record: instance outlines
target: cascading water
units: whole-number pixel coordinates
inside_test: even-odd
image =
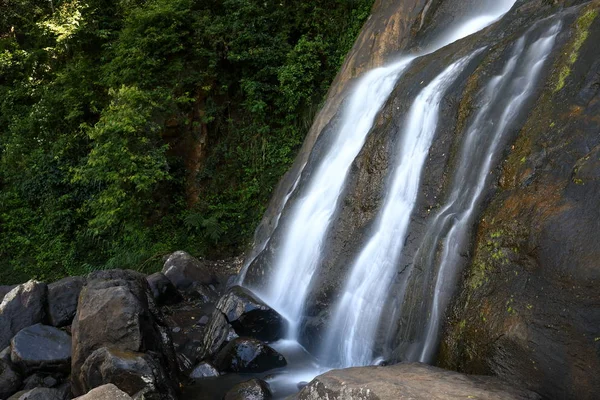
[[[474,215],[490,176],[489,172],[509,130],[510,123],[516,119],[522,107],[533,91],[542,67],[549,55],[561,26],[560,22],[555,24],[539,39],[530,45],[525,53],[526,37],[521,38],[515,46],[512,56],[507,63],[502,74],[491,79],[486,89],[484,104],[467,130],[455,173],[448,200],[429,225],[425,235],[426,241],[433,241],[433,245],[422,246],[419,250],[428,248],[424,267],[434,268],[436,252],[440,244],[443,249],[435,282],[427,326],[422,349],[418,358],[420,362],[431,362],[436,354],[441,319],[453,294],[458,272],[456,266],[461,265],[460,256],[467,244],[470,228],[473,223]],[[495,110],[503,110],[499,115]]]
[[[345,179],[351,165],[361,148],[377,114],[390,94],[399,76],[406,68],[412,59],[408,58],[387,67],[375,69],[364,76],[357,85],[343,116],[343,121],[332,146],[332,151],[324,158],[312,177],[304,195],[295,202],[290,217],[292,222],[284,234],[284,239],[275,259],[273,282],[266,293],[259,293],[261,297],[283,314],[290,323],[290,338],[294,338],[297,332],[296,324],[299,320],[305,298],[313,275],[319,263],[322,244],[343,187]]]
[[[291,209],[287,226],[283,233],[280,246],[276,251],[273,267],[273,276],[268,279],[271,283],[266,290],[257,289],[258,294],[287,318],[290,323],[289,337],[293,339],[298,335],[298,325],[311,282],[321,260],[323,242],[338,204],[350,166],[360,151],[371,128],[377,114],[389,96],[399,77],[415,58],[428,54],[488,26],[510,10],[516,0],[491,1],[484,14],[460,22],[435,41],[422,53],[408,57],[389,66],[370,71],[358,82],[343,113],[341,127],[337,130],[330,152],[325,156],[296,201],[289,205]],[[243,276],[239,281],[243,284]]]
[[[440,104],[446,91],[454,82],[478,50],[473,55],[463,58],[451,65],[422,90],[414,102],[407,117],[407,126],[401,138],[397,156],[398,163],[394,170],[391,187],[387,194],[385,203],[378,216],[374,232],[353,266],[351,274],[331,322],[324,346],[327,363],[342,366],[365,365],[373,362],[372,352],[374,339],[387,293],[385,283],[390,281],[395,269],[418,192],[422,168],[426,160],[429,149],[437,128]]]

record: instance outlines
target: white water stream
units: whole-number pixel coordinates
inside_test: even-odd
[[[353,266],[340,301],[333,313],[323,351],[329,364],[343,367],[358,365],[367,365],[373,362],[373,343],[388,292],[387,287],[396,270],[397,261],[401,251],[412,212],[417,198],[422,170],[438,125],[440,104],[448,88],[454,83],[473,56],[479,50],[472,55],[463,58],[452,64],[423,89],[414,102],[407,117],[407,125],[401,136],[391,187],[386,195],[384,204],[377,218],[376,226],[372,235]]]

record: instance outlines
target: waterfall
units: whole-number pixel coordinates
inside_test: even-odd
[[[441,320],[456,286],[457,276],[462,251],[467,246],[470,228],[473,224],[474,216],[490,177],[490,170],[509,131],[510,123],[516,119],[523,105],[533,92],[542,68],[553,46],[562,25],[558,22],[548,29],[542,37],[530,45],[525,53],[525,37],[520,38],[514,48],[513,53],[501,74],[491,79],[486,89],[483,104],[473,121],[467,129],[450,190],[449,198],[428,226],[424,241],[434,241],[425,246],[421,245],[417,255],[426,248],[424,268],[434,268],[436,253],[441,244],[442,252],[436,277],[430,310],[424,314],[429,316],[421,352],[418,358],[420,362],[431,362],[436,354]],[[499,115],[494,114],[495,110],[503,110]]]
[[[261,297],[283,314],[290,322],[290,337],[294,338],[304,302],[313,275],[319,263],[322,244],[343,188],[350,166],[362,147],[376,116],[391,92],[398,78],[413,59],[407,58],[386,67],[376,69],[366,74],[358,83],[342,116],[343,121],[334,140],[331,152],[325,156],[314,173],[303,195],[292,205],[291,222],[283,234],[284,239],[276,255],[274,263],[274,275],[266,293],[260,293]]]
[[[377,218],[376,226],[370,238],[351,269],[352,272],[336,309],[324,344],[325,359],[331,362],[334,358],[339,366],[367,365],[373,361],[372,353],[373,343],[387,294],[386,283],[391,281],[408,227],[411,214],[417,198],[422,169],[437,128],[440,105],[445,93],[460,75],[474,55],[482,51],[482,49],[452,64],[423,89],[414,102],[407,117],[406,127],[401,137],[391,187],[386,195],[385,202]]]

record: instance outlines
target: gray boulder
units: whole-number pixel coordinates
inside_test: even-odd
[[[6,294],[16,287],[18,285],[3,285],[1,286],[0,287],[0,303],[1,303]]]
[[[19,396],[17,400],[65,400],[64,394],[60,390],[56,389],[46,388],[35,388],[24,393]]]
[[[94,351],[103,347],[109,347],[115,351],[142,353],[152,352],[168,375],[167,381],[174,387],[178,386],[174,375],[177,369],[170,336],[164,326],[156,308],[145,276],[134,271],[110,270],[91,274],[88,278],[88,284],[82,289],[77,313],[72,326],[73,340],[72,371],[81,371],[84,364]],[[77,396],[85,394],[89,389],[107,382],[97,382],[93,385],[85,381],[87,375],[75,372],[72,376],[72,392]]]
[[[213,313],[206,329],[201,350],[199,357],[200,359],[212,357],[214,355],[220,350],[230,341],[238,337],[237,334],[233,328],[228,322],[225,316],[221,311],[217,309]]]
[[[59,371],[66,372],[69,370],[71,359],[71,337],[64,332],[56,328],[40,324],[37,324],[23,329],[11,340],[11,362],[27,375],[37,371],[45,371],[50,372]]]
[[[132,352],[113,349],[102,348],[95,351],[86,361],[79,372],[79,380],[85,383],[84,389],[87,391],[108,383],[112,383],[133,397],[138,398],[143,395],[145,399],[173,399],[177,398],[168,378],[159,362],[149,354]]]
[[[170,280],[161,272],[158,272],[147,277],[147,280],[155,300],[158,305],[169,305],[177,303],[183,300],[183,297]]]
[[[487,376],[471,376],[418,363],[407,363],[384,367],[361,367],[330,371],[317,377],[306,386],[294,399],[299,400],[311,400],[326,397],[330,400],[421,400],[442,399],[447,400],[470,399],[503,400],[536,400],[541,398],[537,394],[516,388],[500,381],[496,378]]]
[[[162,272],[179,290],[184,290],[188,288],[195,282],[207,285],[214,284],[218,282],[214,273],[202,262],[184,251],[177,251],[169,256],[163,267]]]
[[[268,342],[280,339],[284,336],[287,326],[286,320],[276,311],[257,298],[249,290],[239,286],[233,286],[219,301],[216,307],[223,313],[238,335],[252,337]]]
[[[0,348],[4,349],[9,344],[11,339],[22,329],[44,321],[46,314],[45,310],[47,297],[47,285],[33,280],[16,287],[6,294],[0,305]]]
[[[214,365],[221,371],[228,372],[236,372],[245,373],[262,372],[277,368],[284,367],[287,363],[283,355],[264,343],[252,338],[237,338],[226,345],[217,355],[214,361]]]
[[[57,282],[53,283],[48,286],[48,311],[50,323],[56,327],[61,327],[70,325],[75,315],[77,308],[79,296],[82,288],[85,284],[85,278],[81,277],[68,277]]]
[[[272,393],[267,382],[256,378],[251,380],[240,383],[236,385],[226,393],[224,400],[267,400],[272,399]]]
[[[107,384],[96,388],[92,390],[85,395],[76,398],[75,400],[132,400],[132,398],[126,393],[120,390],[119,388],[112,384]]]

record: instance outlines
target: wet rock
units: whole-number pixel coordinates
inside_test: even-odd
[[[263,341],[274,341],[283,337],[287,325],[285,319],[278,313],[263,302],[258,299],[248,290],[239,286],[235,286],[229,290],[227,294],[220,299],[216,307],[224,314],[228,321],[239,335],[253,337]]]
[[[37,388],[30,390],[18,397],[18,400],[65,400],[61,391],[57,389],[45,388]]]
[[[11,341],[11,362],[27,375],[37,371],[68,371],[71,360],[71,337],[64,332],[56,328],[40,324],[36,324],[20,331]]]
[[[143,395],[145,399],[175,399],[176,395],[168,378],[159,362],[155,358],[148,354],[113,349],[101,348],[92,353],[85,362],[79,372],[79,381],[84,383],[83,389],[87,391],[106,384],[112,383],[133,397],[138,398]]]
[[[217,355],[214,361],[214,365],[221,371],[234,372],[262,372],[281,367],[287,365],[285,358],[279,353],[267,345],[255,339],[249,338],[237,338],[226,345]]]
[[[95,350],[104,347],[127,352],[145,353],[152,352],[160,358],[160,363],[169,376],[168,383],[177,386],[175,374],[177,368],[169,334],[156,313],[151,293],[145,276],[132,271],[112,270],[91,274],[88,278],[88,283],[81,292],[78,310],[72,326],[73,340],[72,371],[81,371],[82,366]],[[86,393],[85,388],[93,388],[82,379],[85,375],[75,373],[72,377],[72,389],[75,396]]]
[[[199,301],[204,304],[209,303],[215,303],[218,299],[218,295],[213,285],[207,285],[197,282],[193,282],[185,291],[185,295],[191,298]]]
[[[23,390],[30,390],[39,387],[51,388],[57,386],[58,380],[54,377],[47,374],[37,373],[26,378],[23,382]]]
[[[0,348],[4,348],[9,345],[11,339],[15,335],[22,329],[43,321],[46,315],[45,311],[47,296],[47,285],[33,280],[16,287],[6,294],[0,306]]]
[[[183,298],[170,280],[162,273],[158,272],[147,277],[147,280],[153,295],[158,305],[168,305],[175,304],[183,300]]]
[[[211,364],[207,362],[202,362],[195,367],[190,374],[189,377],[193,379],[198,379],[210,377],[216,377],[220,375],[219,371]]]
[[[232,326],[228,322],[224,314],[217,309],[213,313],[209,323],[206,328],[201,351],[201,358],[207,358],[216,354],[228,342],[238,337]]]
[[[217,283],[214,273],[202,262],[183,251],[177,251],[169,256],[163,267],[162,273],[180,290],[184,290],[188,288],[195,282],[208,285]]]
[[[63,327],[71,324],[77,310],[78,300],[81,290],[85,282],[85,278],[81,277],[68,277],[57,282],[53,283],[48,286],[48,312],[50,323],[56,327]]]
[[[20,376],[13,368],[11,364],[5,361],[0,360],[0,398],[6,398],[13,394],[20,388],[22,381]]]
[[[272,399],[272,393],[267,382],[259,379],[253,379],[248,381],[237,384],[232,389],[228,391],[223,400],[267,400]]]
[[[294,398],[298,400],[310,400],[319,398],[326,393],[329,399],[348,400],[423,400],[437,399],[454,400],[472,398],[491,400],[535,400],[541,398],[536,393],[520,390],[493,377],[485,376],[470,376],[418,363],[408,363],[385,367],[364,367],[334,370],[319,376],[312,381]]]
[[[121,390],[113,384],[107,384],[96,388],[92,390],[85,395],[77,398],[74,400],[132,400],[132,398],[126,393]]]

